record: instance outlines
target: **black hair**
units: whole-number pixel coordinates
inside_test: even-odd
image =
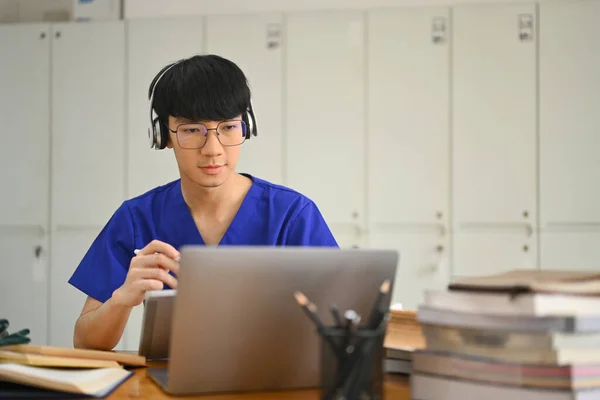
[[[171,64],[162,69],[153,80],[149,89],[149,99],[154,87],[153,107],[163,126],[168,127],[168,116],[184,118],[193,121],[207,120],[216,121],[230,119],[240,115],[244,116],[247,110],[251,108],[251,92],[245,74],[234,62],[216,55],[198,55],[182,60],[168,70]],[[162,72],[169,70],[161,77]]]

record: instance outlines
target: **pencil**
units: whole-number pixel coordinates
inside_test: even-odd
[[[332,314],[337,327],[340,328],[342,327],[342,321],[339,312],[339,310],[336,304],[332,304],[331,307],[331,312]]]
[[[310,302],[306,296],[301,292],[297,291],[294,295],[298,303],[302,308],[307,315],[320,330],[324,330],[324,326],[319,318],[317,314],[317,308],[315,304]]]
[[[382,310],[384,297],[388,294],[390,290],[391,284],[390,280],[385,280],[381,285],[377,296],[372,308],[369,320],[367,326],[370,329],[375,329],[380,324],[382,319],[385,312],[385,309]]]

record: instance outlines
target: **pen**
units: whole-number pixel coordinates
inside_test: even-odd
[[[134,253],[136,256],[142,251],[139,249],[135,249],[134,252]],[[180,261],[180,257],[176,257],[178,258],[175,258],[175,261],[179,262]]]

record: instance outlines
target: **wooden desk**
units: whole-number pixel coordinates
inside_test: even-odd
[[[163,392],[161,388],[150,379],[147,375],[147,368],[134,369],[135,374],[125,382],[114,392],[108,398],[111,400],[116,400],[137,398],[150,399],[164,399],[177,398],[212,400],[271,400],[320,400],[320,394],[318,390],[284,391],[246,393],[238,394],[205,395],[197,396],[169,396]],[[408,377],[400,375],[387,375],[385,383],[385,400],[410,400],[410,394]],[[149,366],[160,366],[165,365],[160,363],[149,363]]]

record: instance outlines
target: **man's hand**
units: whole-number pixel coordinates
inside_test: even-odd
[[[113,300],[118,304],[130,307],[134,307],[142,303],[146,292],[152,290],[159,290],[163,289],[165,284],[175,290],[177,286],[177,279],[168,273],[172,271],[176,276],[179,272],[179,261],[180,253],[172,246],[161,241],[155,240],[139,251],[136,256],[132,258],[127,276],[123,285],[118,289],[113,292]]]

